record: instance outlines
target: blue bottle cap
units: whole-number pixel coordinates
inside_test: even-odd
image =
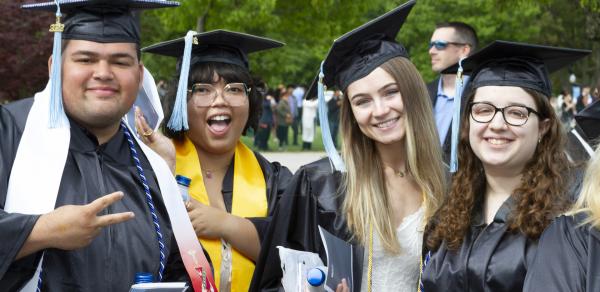
[[[134,284],[145,283],[150,283],[154,282],[154,277],[152,273],[140,272],[139,272],[135,274]]]
[[[183,185],[187,187],[189,187],[190,183],[191,183],[191,179],[185,176],[181,175],[176,175],[176,179],[177,183]]]
[[[310,285],[314,287],[317,287],[322,285],[325,281],[325,274],[321,269],[317,268],[312,268],[314,269],[309,270],[307,274],[307,280]]]

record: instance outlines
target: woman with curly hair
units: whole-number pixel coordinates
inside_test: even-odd
[[[600,272],[600,150],[599,146],[593,153],[586,172],[581,193],[577,202],[570,212],[555,219],[548,227],[541,236],[537,253],[525,281],[524,291],[558,292],[577,291],[600,291],[600,280],[597,276]],[[597,142],[600,135],[600,101],[596,101],[578,114],[576,118],[584,130],[587,140],[591,144]]]
[[[426,230],[424,258],[421,287],[423,291],[521,291],[526,273],[535,253],[538,238],[553,218],[566,209],[569,203],[567,194],[568,178],[563,175],[571,170],[563,146],[564,134],[548,98],[552,94],[548,73],[587,55],[587,51],[558,48],[500,41],[496,41],[464,61],[464,69],[473,71],[458,147],[459,168],[453,179],[450,191],[445,201],[429,223]]]

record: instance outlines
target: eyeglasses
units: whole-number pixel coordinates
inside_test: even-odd
[[[207,107],[212,105],[218,94],[218,90],[211,84],[201,83],[197,83],[192,85],[188,91],[191,95],[193,103],[196,107]],[[225,85],[222,91],[222,97],[231,107],[242,106],[247,102],[250,90],[245,83],[230,83]]]
[[[454,45],[459,46],[470,45],[466,43],[451,42],[440,40],[434,40],[436,41],[431,41],[429,44],[429,48],[430,50],[433,46],[434,47],[438,50],[445,50],[448,46],[449,45]]]
[[[538,112],[531,108],[526,106],[515,105],[499,108],[489,103],[483,102],[470,103],[470,115],[476,122],[483,123],[488,123],[493,120],[497,112],[502,112],[503,119],[508,124],[514,126],[522,126],[527,122],[531,113],[535,113],[536,115],[541,116]]]

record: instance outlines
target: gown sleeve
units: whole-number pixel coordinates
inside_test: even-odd
[[[268,213],[267,217],[256,217],[248,218],[254,225],[257,231],[260,241],[262,242],[267,231],[275,210],[277,203],[285,191],[287,185],[292,177],[292,174],[289,169],[278,162],[270,162],[259,154],[255,152],[255,154],[263,171],[265,177],[267,189],[267,193]]]
[[[586,276],[587,248],[586,239],[587,227],[578,227],[579,223],[571,216],[562,216],[557,218],[547,227],[540,239],[536,255],[531,265],[528,270],[524,286],[524,291],[533,292],[558,292],[585,291],[585,282]]]
[[[272,223],[269,227],[262,243],[261,251],[249,291],[279,291],[281,284],[282,272],[277,246],[282,246],[293,249],[318,253],[322,259],[326,258],[325,249],[321,241],[318,226],[322,226],[333,234],[344,239],[348,237],[344,216],[339,216],[338,207],[342,198],[336,194],[340,181],[340,173],[331,173],[329,161],[324,159],[302,167],[298,170],[289,183],[285,192],[278,203],[272,218]]]
[[[29,235],[39,216],[37,215],[27,215],[15,213],[8,213],[4,211],[5,202],[7,197],[8,184],[11,171],[26,119],[32,100],[16,102],[17,106],[11,105],[13,111],[9,111],[6,107],[0,106],[0,215],[0,255],[0,281],[4,279],[8,270],[15,264],[35,268],[35,256],[27,257],[15,262],[15,258]],[[23,122],[20,126],[15,116],[15,111]]]

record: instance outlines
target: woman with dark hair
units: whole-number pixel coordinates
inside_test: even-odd
[[[259,154],[252,151],[240,141],[240,137],[250,128],[256,129],[261,110],[262,98],[250,76],[247,54],[281,46],[280,42],[241,33],[218,30],[198,34],[191,31],[184,39],[172,40],[145,48],[145,52],[178,57],[179,80],[166,95],[164,105],[168,124],[162,126],[164,133],[173,143],[148,130],[143,118],[138,119],[137,125],[142,128],[143,140],[174,165],[175,173],[192,179],[189,190],[191,198],[186,204],[192,224],[203,246],[210,256],[214,267],[216,285],[220,291],[247,291],[254,269],[254,263],[260,251],[260,239],[267,228],[272,211],[291,173],[277,162],[271,163]]]
[[[352,245],[352,251],[340,257],[349,260],[341,269],[351,266],[353,270],[340,276],[346,280],[328,286],[339,291],[414,291],[417,287],[424,224],[436,210],[444,195],[445,181],[441,150],[426,86],[403,46],[395,41],[396,35],[416,2],[410,1],[340,37],[334,44],[324,62],[322,83],[330,87],[335,86],[344,92],[340,109],[342,146],[340,157],[337,153],[327,126],[326,103],[321,85],[319,91],[320,120],[327,152],[330,157],[306,165],[296,172],[276,210],[271,227],[266,237],[250,291],[276,291],[282,283],[282,277],[297,276],[288,265],[284,276],[282,269],[287,262],[278,257],[278,246],[319,254],[325,260],[325,247],[320,238],[319,226]],[[314,97],[315,81],[306,95]],[[330,261],[327,265],[339,276],[336,266]]]
[[[570,165],[564,150],[564,136],[560,122],[548,100],[552,92],[547,72],[556,70],[586,55],[587,51],[497,41],[463,61],[465,70],[473,70],[458,148],[459,168],[453,178],[450,193],[426,228],[424,266],[422,278],[422,291],[521,291],[525,277],[536,250],[537,240],[553,218],[569,206],[568,186]]]

